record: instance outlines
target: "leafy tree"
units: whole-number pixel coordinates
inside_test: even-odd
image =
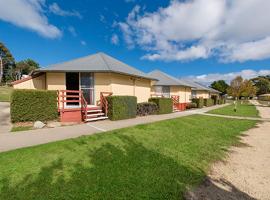
[[[12,71],[14,67],[15,61],[11,53],[7,47],[2,43],[0,41],[0,60],[1,58],[0,65],[2,60],[2,64],[3,70],[2,75],[0,72],[0,82],[6,82],[12,80]]]
[[[251,80],[244,80],[241,87],[241,96],[244,97],[248,98],[250,97],[254,97],[256,95],[257,89],[253,84]]]
[[[257,88],[257,95],[266,94],[266,93],[270,93],[270,75],[266,75],[268,76],[261,76],[251,79],[251,80],[256,88]]]
[[[31,59],[25,59],[27,60],[23,60],[16,63],[16,67],[14,69],[13,73],[14,79],[18,80],[19,79],[20,79],[22,75],[27,75],[33,71],[34,70],[39,68],[39,64],[33,60]]]
[[[236,78],[232,80],[228,89],[227,90],[228,94],[232,96],[236,99],[239,99],[240,95],[241,97],[242,90],[243,78],[241,76],[237,76]]]
[[[223,95],[227,93],[227,90],[229,86],[224,80],[217,80],[219,81],[215,81],[209,86],[212,88],[221,92]]]

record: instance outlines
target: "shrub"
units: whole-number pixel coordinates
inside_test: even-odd
[[[134,96],[109,96],[107,97],[108,103],[108,116],[110,120],[118,120],[125,119],[134,118],[136,117],[137,105],[137,98]]]
[[[225,104],[226,101],[225,98],[221,98],[219,99],[218,100],[218,104],[221,104],[219,105],[224,104]]]
[[[263,101],[270,101],[270,95],[262,95],[258,97],[258,100]]]
[[[193,101],[191,102],[196,103],[197,107],[198,108],[202,108],[204,105],[204,99],[202,98],[195,98],[191,100]]]
[[[189,102],[191,103],[187,103],[186,109],[188,109],[197,108],[197,104],[193,102]]]
[[[137,115],[142,116],[154,114],[157,114],[158,110],[158,108],[157,104],[156,104],[152,102],[145,102],[141,103],[138,103],[137,106]]]
[[[58,118],[57,97],[57,93],[56,91],[34,90],[15,90],[12,92],[11,99],[11,121],[14,122],[35,121],[39,120],[41,121],[54,120]]]
[[[149,102],[152,102],[156,104],[158,108],[157,114],[163,114],[172,113],[173,111],[173,103],[171,98],[158,98],[154,97],[156,98],[151,98],[150,97]]]
[[[204,106],[209,107],[209,106],[213,106],[214,104],[214,100],[210,98],[206,99],[204,99]]]

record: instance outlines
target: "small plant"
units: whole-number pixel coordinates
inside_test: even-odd
[[[157,104],[156,104],[152,102],[145,102],[141,103],[138,103],[137,106],[137,115],[142,116],[154,114],[157,114],[158,110],[158,108]]]

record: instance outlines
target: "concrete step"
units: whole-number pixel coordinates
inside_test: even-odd
[[[99,113],[89,114],[87,114],[87,117],[91,117],[100,116],[104,115],[104,113],[100,112]]]
[[[109,117],[101,116],[103,117],[98,117],[85,119],[85,122],[89,122],[94,121],[107,119]]]
[[[87,110],[87,113],[91,113],[102,112],[102,110],[101,109],[97,109],[95,110]]]

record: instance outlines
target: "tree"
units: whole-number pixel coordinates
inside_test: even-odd
[[[229,86],[224,80],[217,80],[219,81],[215,81],[209,86],[212,88],[221,92],[222,94],[223,95],[227,93],[227,90]]]
[[[237,76],[236,78],[232,80],[228,89],[227,90],[228,94],[232,96],[237,100],[241,96],[242,90],[243,78],[241,76]]]
[[[270,75],[266,76],[261,76],[251,79],[251,80],[256,88],[257,88],[257,95],[266,94],[266,93],[270,93]]]
[[[256,95],[257,89],[253,84],[251,80],[244,80],[241,87],[241,96],[244,97],[248,98],[253,97]]]
[[[14,67],[15,61],[11,53],[7,47],[2,43],[0,41],[0,56],[1,62],[0,60],[0,65],[3,65],[1,66],[0,67],[0,82],[6,82],[12,80],[12,71]]]
[[[16,66],[13,71],[13,78],[16,80],[20,79],[22,75],[27,75],[33,71],[34,70],[39,68],[39,64],[38,63],[31,59],[25,59],[27,60],[23,60],[16,63]]]

